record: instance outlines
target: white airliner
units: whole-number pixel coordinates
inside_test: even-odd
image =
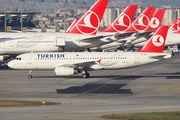
[[[19,55],[13,60],[8,63],[8,67],[15,69],[23,69],[30,70],[29,72],[29,76],[27,77],[31,78],[32,76],[32,70],[55,70],[55,74],[59,76],[67,76],[76,74],[82,72],[82,77],[85,78],[89,77],[89,73],[86,71],[99,70],[105,70],[120,69],[133,67],[142,65],[159,61],[170,58],[172,54],[168,54],[162,53],[163,51],[164,46],[168,29],[168,26],[161,26],[157,31],[151,38],[149,41],[143,48],[136,52],[48,52],[28,53]]]
[[[4,57],[4,55],[11,55],[11,56],[33,51],[34,52],[40,52],[44,51],[53,52],[75,50],[83,49],[88,47],[91,46],[103,43],[108,43],[115,40],[113,40],[114,37],[109,38],[109,36],[98,36],[94,35],[96,34],[103,16],[105,10],[109,0],[98,0],[85,14],[74,26],[71,33],[4,33],[0,35],[0,60],[3,61]]]

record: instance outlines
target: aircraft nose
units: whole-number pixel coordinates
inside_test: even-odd
[[[11,62],[7,62],[9,63],[7,64],[9,68],[14,68],[14,64],[13,61],[9,61]]]

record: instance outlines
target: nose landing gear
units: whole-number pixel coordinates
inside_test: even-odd
[[[32,72],[34,71],[30,70],[29,69],[29,73],[28,78],[32,78]]]

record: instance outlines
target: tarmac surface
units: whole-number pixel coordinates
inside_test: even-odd
[[[113,70],[95,71],[89,72],[91,78],[83,79],[80,74],[73,76],[62,77],[56,76],[53,71],[33,71],[33,78],[31,79],[27,78],[28,74],[28,71],[18,70],[14,70],[8,69],[9,70],[0,69],[0,100],[18,100],[39,101],[43,101],[56,102],[61,103],[60,105],[40,106],[9,107],[0,107],[0,120],[44,120],[104,120],[99,116],[115,113],[153,112],[156,111],[180,111],[180,55],[174,55],[173,58],[159,62],[138,67],[126,69],[118,70]]]

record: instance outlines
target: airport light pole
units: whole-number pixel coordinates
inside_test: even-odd
[[[20,0],[21,2],[21,33],[22,31],[23,23],[22,10],[22,5],[25,0]]]
[[[84,9],[85,9],[85,5],[88,4],[84,1],[80,4],[82,4]],[[83,14],[84,14],[84,13],[83,12]]]
[[[66,9],[68,3],[70,3],[66,0],[63,0],[64,6],[63,5],[64,9],[64,33],[66,30]]]
[[[42,9],[44,0],[39,0],[40,3],[41,1],[41,30],[42,32],[42,27],[43,23],[42,18]]]
[[[7,31],[6,24],[6,6],[7,8],[6,4],[6,0],[5,1],[5,22],[4,20],[5,24],[4,22],[5,32]]]
[[[84,15],[83,14],[82,12],[83,10],[83,6],[80,6],[81,12],[80,16]]]
[[[59,1],[58,0],[54,0],[55,3],[56,1],[55,8],[55,33],[56,31],[56,25],[57,15],[56,17],[57,11],[57,4]]]
[[[50,10],[50,6],[49,9],[49,27],[50,29],[50,24],[51,22],[50,17],[51,11]]]
[[[75,18],[75,8],[77,3],[76,0],[72,0],[74,1],[72,2],[74,5],[74,20]]]

